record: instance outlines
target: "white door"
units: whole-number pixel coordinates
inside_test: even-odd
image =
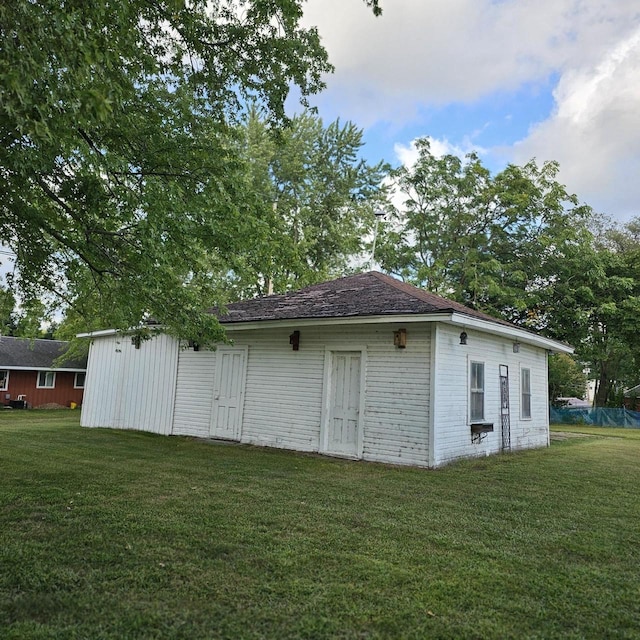
[[[324,426],[325,431],[323,440],[325,452],[341,456],[357,458],[361,457],[361,432],[360,415],[362,355],[360,352],[332,352],[330,359],[329,380],[328,389],[329,393]]]
[[[240,348],[218,347],[216,357],[216,367],[211,427],[211,437],[233,440],[240,440],[246,372],[247,348]]]

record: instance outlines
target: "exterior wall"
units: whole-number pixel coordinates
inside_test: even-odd
[[[19,395],[25,395],[28,407],[37,407],[51,403],[67,406],[73,401],[77,406],[83,403],[83,389],[74,389],[75,373],[66,371],[56,371],[55,387],[51,389],[45,388],[37,388],[38,371],[10,370],[9,374],[8,389],[0,392],[1,403],[9,405],[9,401],[17,400]]]
[[[207,350],[193,351],[193,349],[179,350],[173,425],[172,434],[187,436],[206,438],[210,437],[210,429],[214,380],[216,365],[216,352]]]
[[[468,329],[468,345],[459,345],[461,328],[438,323],[434,335],[434,365],[437,384],[434,390],[434,446],[432,454],[432,466],[439,466],[457,458],[487,455],[502,451],[499,365],[509,366],[509,381],[511,450],[526,448],[547,446],[549,442],[547,375],[547,355],[544,349],[521,344],[519,353],[513,353],[513,341]],[[469,365],[470,361],[485,362],[485,422],[493,423],[494,431],[485,435],[480,442],[472,443],[469,413]],[[521,368],[529,368],[531,373],[531,419],[521,418]]]
[[[89,427],[105,427],[142,430],[167,435],[171,433],[178,353],[178,342],[169,336],[159,335],[141,344],[140,348],[136,349],[128,336],[116,335],[95,338],[90,347],[81,420],[81,425]]]
[[[362,418],[364,459],[427,466],[429,446],[428,436],[430,384],[429,370],[430,328],[426,323],[407,327],[407,349],[397,349],[393,344],[393,331],[400,327],[391,324],[330,327],[301,327],[300,351],[293,351],[288,341],[293,328],[237,331],[230,333],[236,346],[249,346],[241,442],[316,452],[320,447],[326,349],[355,350],[363,348],[366,353],[364,414]],[[184,350],[179,355],[173,434],[209,437],[211,417],[212,394],[216,352]]]
[[[467,328],[468,345],[459,345],[460,327],[437,323],[407,324],[407,348],[398,350],[393,343],[393,332],[401,327],[392,323],[384,324],[300,327],[300,350],[293,351],[288,341],[294,327],[229,331],[236,347],[248,348],[240,442],[313,452],[323,451],[322,440],[328,355],[331,351],[363,351],[364,400],[361,413],[362,459],[420,466],[439,466],[457,458],[487,455],[502,450],[500,407],[499,365],[509,366],[511,449],[548,445],[547,358],[545,350],[522,344],[519,353],[513,353],[513,341]],[[211,437],[212,407],[217,351],[180,349],[177,341],[161,335],[135,349],[127,336],[96,337],[90,349],[82,416],[83,426],[126,428],[204,438]],[[474,360],[485,364],[485,421],[494,424],[494,430],[473,443],[469,415],[469,362]],[[523,420],[521,413],[520,377],[523,366],[531,370],[532,418]]]

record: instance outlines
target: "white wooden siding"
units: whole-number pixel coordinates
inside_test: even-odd
[[[81,419],[81,425],[91,427],[106,427],[143,430],[166,435],[171,433],[176,374],[178,342],[168,336],[160,335],[142,343],[139,349],[135,349],[129,337],[117,335],[95,338],[90,348]]]
[[[308,451],[318,451],[319,443],[324,357],[324,345],[317,329],[305,329],[301,331],[300,350],[294,352],[288,342],[292,329],[276,329],[260,331],[244,331],[233,334],[235,344],[249,344],[243,427],[241,439],[245,442]]]
[[[174,413],[173,434],[179,435],[208,438],[210,433],[212,398],[216,361],[216,351],[201,350],[195,353],[192,349],[184,349],[179,351]]]
[[[428,323],[407,327],[407,349],[397,349],[393,344],[393,331],[400,328],[392,323],[385,325],[321,327],[301,328],[300,351],[293,351],[288,341],[293,328],[238,331],[230,333],[236,346],[248,346],[247,374],[243,418],[240,440],[247,443],[316,452],[320,450],[325,354],[327,348],[348,351],[361,344],[366,351],[363,450],[363,459],[427,466],[429,445],[428,434],[430,381],[429,370],[431,337]],[[187,350],[180,352],[179,358],[173,434],[208,437],[216,352]]]
[[[499,364],[509,366],[511,433],[511,449],[548,445],[548,428],[546,351],[523,344],[514,355],[511,340],[467,328],[468,345],[458,344],[461,328],[436,322],[407,325],[407,349],[399,349],[393,346],[393,332],[401,327],[391,322],[384,324],[301,327],[300,351],[293,351],[288,340],[295,327],[232,331],[229,335],[238,347],[247,348],[246,380],[242,422],[239,437],[240,442],[315,452],[321,450],[321,431],[327,351],[363,351],[362,457],[368,460],[435,467],[460,457],[486,455],[501,450]],[[108,336],[94,339],[90,352],[82,414],[82,425],[127,428],[207,438],[211,432],[212,405],[217,356],[215,351],[180,350],[177,341],[162,335],[134,349],[128,337]],[[472,443],[468,413],[469,393],[469,360],[485,363],[485,417],[495,428],[478,443]],[[531,370],[532,419],[520,419],[520,372],[523,366]]]
[[[547,446],[548,442],[548,422],[546,353],[544,349],[521,344],[519,353],[513,353],[513,341],[481,332],[467,330],[468,345],[459,345],[461,328],[438,323],[436,331],[436,357],[434,413],[434,448],[432,465],[437,466],[458,458],[486,455],[501,451],[501,433],[499,365],[509,366],[509,378],[511,450],[529,447]],[[471,443],[469,412],[469,390],[468,365],[471,360],[485,363],[485,421],[494,424],[494,431],[484,436],[481,442]],[[520,371],[522,367],[531,369],[532,417],[526,420],[521,419],[520,398]]]

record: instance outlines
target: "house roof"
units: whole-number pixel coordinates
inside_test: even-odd
[[[226,306],[226,313],[219,316],[220,321],[225,324],[271,320],[321,319],[409,314],[449,314],[454,312],[486,321],[511,327],[514,325],[400,281],[379,272],[371,271],[309,286],[299,290],[232,303]]]
[[[387,316],[391,322],[396,318],[402,318],[404,322],[440,321],[460,326],[463,331],[473,328],[507,337],[512,340],[525,342],[551,351],[573,353],[572,347],[522,328],[400,281],[379,272],[371,271],[309,286],[299,290],[241,301],[227,304],[223,314],[217,307],[209,309],[209,313],[217,315],[220,322],[229,330],[254,329],[276,325],[330,323],[385,322]],[[79,337],[100,337],[115,334],[117,330],[110,329],[101,331],[79,334]]]
[[[0,336],[0,368],[9,369],[23,369],[46,370],[53,369],[53,362],[67,351],[69,343],[64,341],[37,339],[29,339]],[[72,358],[63,361],[55,368],[76,371],[85,371],[87,366],[87,356],[83,358]]]

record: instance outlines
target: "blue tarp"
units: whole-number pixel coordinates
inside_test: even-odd
[[[640,412],[633,411],[622,408],[560,408],[550,407],[550,423],[555,424],[559,424],[588,425],[606,427],[640,428]]]

